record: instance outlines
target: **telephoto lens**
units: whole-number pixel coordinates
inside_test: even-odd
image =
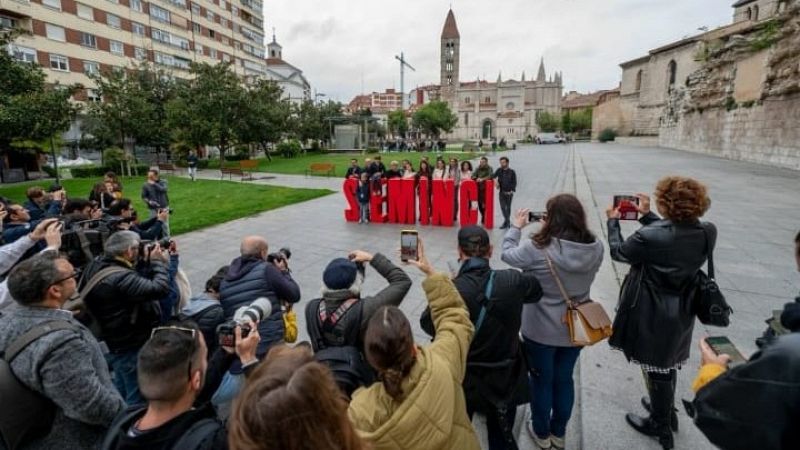
[[[233,318],[236,323],[239,324],[242,330],[242,337],[246,337],[249,333],[250,329],[246,322],[250,321],[254,324],[258,324],[262,320],[270,315],[272,311],[272,304],[270,300],[264,297],[260,297],[247,306],[243,306],[236,311]]]

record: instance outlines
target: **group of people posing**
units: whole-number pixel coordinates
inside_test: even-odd
[[[382,254],[356,250],[330,261],[322,274],[320,295],[304,305],[309,342],[289,345],[296,336],[291,315],[302,294],[289,267],[290,251],[271,253],[265,238],[252,235],[241,240],[240,255],[207,281],[205,292],[182,305],[168,321],[153,314],[156,302],[170,289],[166,259],[158,246],[143,250],[138,234],[124,230],[111,235],[94,276],[106,269],[100,282],[82,277],[58,253],[49,250],[18,263],[8,276],[8,287],[15,305],[0,314],[0,351],[5,351],[32,329],[56,322],[63,324],[25,346],[8,364],[16,377],[28,388],[51,400],[54,416],[50,429],[30,437],[21,448],[185,449],[480,449],[471,418],[477,413],[486,416],[489,449],[517,449],[513,428],[519,406],[529,405],[531,418],[524,426],[539,449],[563,449],[574,402],[573,370],[584,348],[574,343],[564,320],[569,304],[586,302],[605,254],[604,244],[588,226],[585,209],[573,194],[560,194],[548,199],[545,213],[532,230],[528,209],[515,212],[501,245],[501,259],[512,268],[496,269],[489,264],[495,249],[486,230],[478,225],[461,228],[452,249],[459,268],[446,274],[432,267],[420,238],[417,258],[406,263],[422,272],[427,308],[419,323],[432,339],[416,343],[408,316],[400,309],[413,283],[404,269]],[[620,293],[610,344],[643,370],[649,395],[642,400],[649,414],[625,417],[638,432],[654,437],[665,450],[673,448],[678,423],[674,405],[676,371],[688,361],[695,312],[691,305],[698,273],[716,244],[716,227],[700,219],[711,204],[704,184],[690,178],[668,177],[657,182],[654,213],[649,195],[638,195],[642,227],[627,239],[621,235],[619,209],[608,208],[608,245],[612,259],[632,266]],[[728,371],[726,357],[703,348],[703,367],[694,386],[698,393],[692,405],[699,417],[712,418],[696,424],[717,445],[725,449],[789,449],[798,442],[799,385],[796,369],[800,363],[798,309],[787,306],[783,325],[794,333],[776,339],[748,362]],[[91,331],[62,308],[79,290],[96,327]],[[389,284],[371,296],[362,290],[369,266]],[[0,416],[0,430],[6,437],[8,420],[15,408],[4,408]],[[145,251],[149,259],[149,272],[133,270]],[[236,329],[231,341],[220,336],[227,323]],[[800,267],[800,235],[796,249]]]
[[[397,161],[391,161],[388,170],[379,156],[373,158],[366,158],[362,168],[357,159],[353,159],[345,174],[346,179],[355,178],[360,180],[357,196],[360,207],[360,223],[369,223],[370,199],[373,194],[383,194],[381,179],[399,179],[414,180],[418,184],[420,179],[435,180],[453,180],[456,193],[462,180],[474,180],[478,186],[477,205],[481,223],[485,224],[486,180],[495,180],[504,221],[500,229],[510,228],[511,204],[517,185],[516,172],[509,167],[509,158],[504,156],[499,159],[500,166],[496,171],[490,166],[486,157],[481,157],[476,168],[467,160],[459,162],[458,158],[450,158],[448,162],[442,157],[438,157],[432,166],[427,156],[422,157],[416,170],[409,160]],[[458,215],[459,199],[457,194],[454,200],[454,220]],[[432,196],[432,190],[428,190],[428,195]],[[432,209],[432,201],[427,203]]]

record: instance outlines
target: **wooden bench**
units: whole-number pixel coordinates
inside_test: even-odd
[[[321,175],[323,174],[329,177],[331,176],[335,176],[335,165],[330,163],[313,163],[307,168],[305,172],[306,176],[313,175]]]
[[[174,164],[170,163],[158,163],[157,165],[159,172],[163,173],[164,172],[168,171],[172,172],[173,175],[177,169],[178,171],[178,169]]]
[[[240,168],[220,168],[221,175],[221,179],[224,179],[224,175],[229,175],[229,179],[232,180],[232,176],[236,175],[240,177],[243,182],[245,179],[252,180],[252,174],[244,171]]]

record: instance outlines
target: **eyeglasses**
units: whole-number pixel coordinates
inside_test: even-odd
[[[82,269],[75,269],[75,271],[70,275],[66,277],[57,280],[53,282],[50,286],[53,286],[61,283],[70,279],[77,279],[80,275],[82,271],[80,270]]]
[[[187,334],[193,339],[195,339],[197,330],[190,328],[181,327],[175,326],[159,326],[161,327],[156,327],[152,329],[151,334],[151,338],[155,336],[157,333],[167,331],[176,331]]]

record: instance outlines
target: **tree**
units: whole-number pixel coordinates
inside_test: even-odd
[[[540,132],[553,132],[558,131],[560,124],[560,119],[558,115],[550,113],[546,111],[541,111],[536,117],[536,123],[539,128]]]
[[[573,114],[571,119],[572,125],[572,130],[575,132],[582,132],[586,133],[592,129],[592,120],[593,112],[592,108],[587,108]]]
[[[296,137],[305,142],[310,140],[327,142],[329,138],[329,119],[341,115],[341,103],[330,101],[317,105],[308,99],[300,104],[294,106],[294,110],[292,116],[292,128]]]
[[[223,63],[215,65],[193,63],[190,70],[192,75],[191,79],[177,85],[175,96],[167,106],[167,121],[174,132],[177,139],[195,146],[214,145],[219,149],[222,166],[226,152],[238,142],[236,129],[245,109],[244,105],[247,101],[241,81],[230,69],[230,63]]]
[[[570,111],[566,111],[561,117],[561,130],[565,133],[573,133],[573,125]]]
[[[237,123],[236,132],[241,142],[252,143],[260,147],[264,152],[267,158],[271,161],[271,157],[268,148],[271,143],[278,142],[284,134],[288,131],[289,121],[292,109],[289,100],[283,98],[283,89],[272,80],[259,80],[246,87],[246,97],[248,101],[243,104],[242,119]]]
[[[438,101],[433,101],[419,108],[414,114],[412,120],[413,127],[418,129],[429,137],[438,138],[441,132],[450,133],[459,119],[454,115],[446,102]]]
[[[408,130],[408,123],[407,118],[403,110],[396,110],[389,113],[387,122],[389,131],[392,135],[401,137],[405,138],[406,134]]]

